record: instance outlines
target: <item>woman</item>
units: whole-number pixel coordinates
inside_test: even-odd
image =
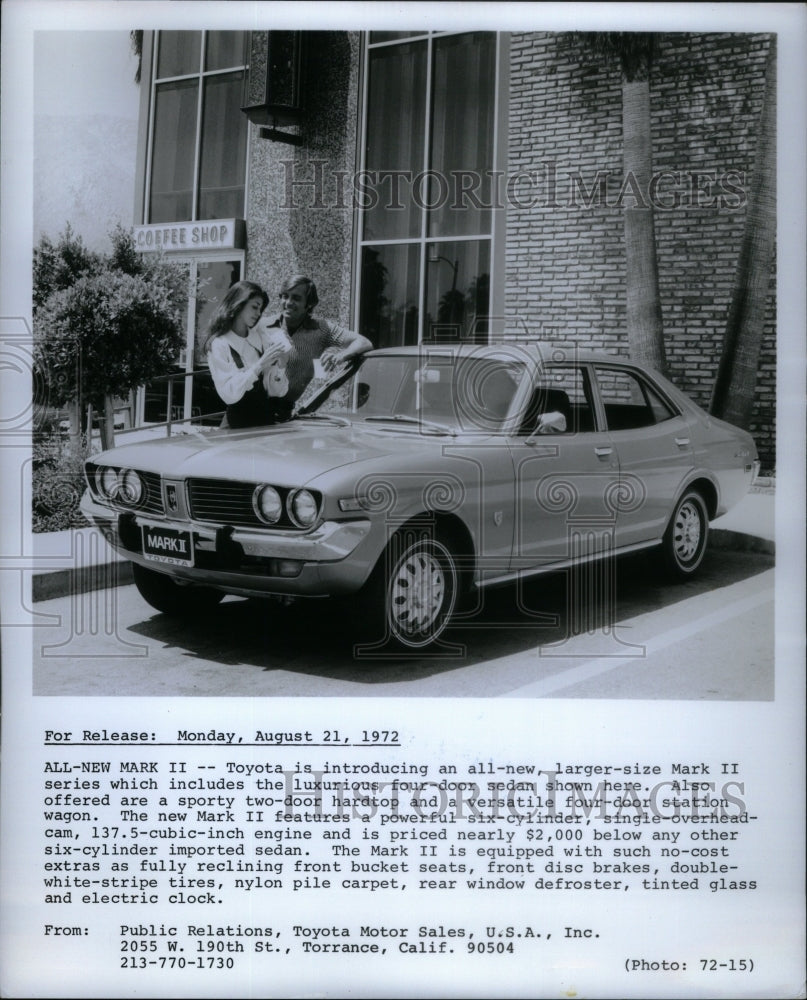
[[[221,427],[241,428],[271,424],[288,417],[288,406],[279,399],[289,391],[285,372],[285,360],[291,348],[286,339],[255,328],[268,302],[268,296],[260,286],[250,281],[242,281],[231,286],[210,321],[205,347],[215,388],[227,408]]]

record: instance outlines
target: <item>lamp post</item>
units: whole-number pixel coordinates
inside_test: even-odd
[[[449,294],[450,312],[449,322],[455,323],[456,307],[456,288],[458,275],[459,259],[457,258],[452,261],[443,255],[433,254],[428,257],[430,263],[445,262],[452,268],[452,280],[451,289]]]
[[[429,263],[435,263],[439,261],[443,261],[447,263],[452,267],[453,272],[451,292],[455,292],[456,288],[459,262],[458,258],[453,261],[444,256],[434,254],[429,256]]]

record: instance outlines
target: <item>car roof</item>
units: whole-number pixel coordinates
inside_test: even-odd
[[[511,361],[523,360],[548,364],[559,364],[601,362],[637,364],[625,356],[596,351],[568,343],[528,343],[516,341],[501,341],[494,344],[452,343],[433,343],[376,349],[369,353],[380,356],[403,355],[414,355],[425,358],[443,356],[460,357],[489,357]],[[640,369],[646,367],[639,364]]]

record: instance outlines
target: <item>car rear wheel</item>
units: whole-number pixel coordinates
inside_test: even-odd
[[[679,499],[663,539],[662,550],[665,567],[670,575],[679,579],[688,578],[698,570],[704,556],[708,539],[709,523],[705,501],[699,492],[691,489]]]
[[[133,574],[135,584],[141,596],[150,605],[157,610],[169,615],[178,615],[203,614],[218,605],[225,595],[221,592],[207,587],[189,586],[180,586],[166,575],[153,571],[134,563]]]
[[[379,647],[416,652],[424,650],[437,641],[447,627],[457,603],[460,579],[455,557],[446,541],[428,531],[403,529],[392,538],[360,596],[357,609],[367,638]]]

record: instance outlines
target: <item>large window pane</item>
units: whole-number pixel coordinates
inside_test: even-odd
[[[170,381],[163,376],[156,380],[146,383],[144,387],[144,401],[143,420],[147,423],[161,423],[171,419],[181,419],[184,413],[185,387],[185,379],[177,378]],[[184,270],[188,279],[181,292],[182,300],[177,306],[184,317],[187,313],[187,292],[190,286],[191,264],[181,262],[179,266]],[[181,350],[169,369],[170,374],[176,374],[185,370],[185,351]]]
[[[159,36],[159,46],[157,68],[157,78],[163,78],[190,74],[199,72],[200,62],[201,31],[160,31]]]
[[[196,266],[197,270],[195,305],[194,356],[194,368],[204,367],[208,366],[208,356],[205,350],[206,331],[214,312],[231,286],[240,279],[240,263],[237,259],[226,261],[199,261]]]
[[[364,247],[362,261],[360,319],[359,324],[360,332],[371,340],[375,347],[401,346],[418,343],[418,247],[414,245],[395,245],[382,247]]]
[[[205,219],[241,217],[244,213],[244,192],[246,168],[247,119],[240,111],[243,74],[239,73],[210,77],[205,82],[201,154],[200,187],[198,217]]]
[[[372,31],[370,34],[370,44],[384,42],[388,42],[406,38],[416,35],[421,35],[426,33],[422,31]]]
[[[193,173],[194,163],[198,84],[196,79],[158,86],[156,93],[149,222],[173,222],[192,218]]]
[[[488,241],[467,241],[468,242],[432,243],[427,246],[426,299],[427,307],[424,340],[471,340],[477,342],[487,342],[490,287],[490,245]]]
[[[493,125],[495,82],[495,36],[489,32],[439,38],[435,42],[431,136],[431,167],[437,176],[432,175],[430,192],[427,202],[431,209],[429,216],[429,235],[470,235],[490,232],[491,181],[489,172],[493,165]]]
[[[412,237],[420,233],[421,215],[412,199],[413,180],[423,169],[425,130],[426,43],[422,42],[375,50],[370,57],[370,67],[365,167],[372,172],[378,172],[378,183],[367,185],[376,202],[365,214],[365,239],[391,239]],[[382,175],[403,170],[403,177]]]
[[[234,31],[209,31],[206,36],[206,48],[205,69],[209,71],[241,66],[245,64],[245,33]]]
[[[207,328],[214,312],[231,286],[240,279],[240,263],[236,261],[198,262],[197,271],[193,369],[208,368],[208,355],[204,349]],[[216,392],[210,375],[206,372],[193,376],[192,383],[191,410],[185,414],[204,424],[218,425],[221,417],[205,416],[223,411],[225,406]]]
[[[492,210],[496,77],[496,34],[492,32],[466,32],[398,43],[395,34],[370,33],[371,43],[384,39],[388,44],[368,50],[364,191],[360,312],[361,330],[378,345],[413,343],[417,334],[425,341],[458,341],[487,342],[489,332]]]

